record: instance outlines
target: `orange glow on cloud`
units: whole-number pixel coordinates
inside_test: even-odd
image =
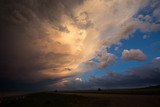
[[[62,15],[61,20],[62,26],[63,28],[58,30],[53,24],[47,21],[42,23],[45,33],[46,31],[47,38],[45,39],[34,41],[39,45],[45,48],[41,48],[42,52],[50,53],[54,53],[57,57],[56,56],[52,59],[46,60],[45,58],[40,60],[40,62],[46,62],[48,66],[55,66],[52,68],[47,70],[39,71],[47,76],[67,76],[72,75],[86,71],[87,69],[80,66],[83,63],[85,63],[96,56],[96,54],[102,52],[105,48],[110,46],[110,45],[118,43],[122,39],[127,38],[129,33],[134,29],[135,22],[133,21],[132,16],[136,13],[140,6],[146,3],[146,0],[133,1],[129,2],[126,0],[119,0],[121,1],[114,0],[110,1],[100,0],[87,0],[81,5],[76,7],[73,11],[73,18],[66,15]],[[131,22],[126,26],[125,24]]]

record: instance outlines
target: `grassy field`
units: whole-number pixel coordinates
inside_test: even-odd
[[[65,93],[69,92],[67,93],[73,93],[71,92],[76,93],[90,93],[105,94],[126,94],[133,95],[131,94],[136,95],[160,95],[160,89],[145,89],[141,88],[143,89],[116,89],[104,90],[98,91],[94,90],[90,90],[82,91],[84,90],[74,91],[66,91]]]
[[[92,91],[71,91],[51,92],[53,91],[47,92],[43,92],[28,94],[18,95],[2,97],[0,99],[0,107],[160,107],[160,89],[148,88],[150,89],[130,89],[112,90]]]
[[[4,97],[1,101],[0,107],[74,107],[76,103],[76,105],[81,105],[81,103],[87,102],[88,98],[87,98],[84,96],[74,95],[61,93],[57,92],[59,93],[51,92],[43,92],[39,93],[24,95],[21,96],[17,95],[19,96]]]

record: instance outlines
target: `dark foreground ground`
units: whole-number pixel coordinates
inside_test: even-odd
[[[78,91],[70,92],[44,92],[28,94],[17,95],[7,96],[2,96],[0,99],[0,107],[160,107],[160,90],[158,89],[139,89],[137,90],[118,90],[98,91]]]

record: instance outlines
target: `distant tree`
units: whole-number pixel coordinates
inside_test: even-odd
[[[101,91],[101,88],[98,88],[98,91]]]
[[[53,91],[56,92],[58,92],[58,90]]]

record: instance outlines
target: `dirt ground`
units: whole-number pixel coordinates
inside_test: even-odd
[[[28,94],[20,93],[15,96],[12,94],[2,94],[6,96],[5,97],[0,99],[0,107],[160,107],[160,95],[143,95],[125,94],[111,94],[93,93],[64,93],[66,92],[61,93],[49,92],[44,92],[42,93]]]
[[[89,98],[89,100],[85,100],[83,103],[79,104],[75,104],[76,107],[78,106],[79,107],[160,107],[160,95],[131,95],[115,94],[104,94],[88,93],[68,93],[71,94],[77,95],[79,96],[83,96]]]

